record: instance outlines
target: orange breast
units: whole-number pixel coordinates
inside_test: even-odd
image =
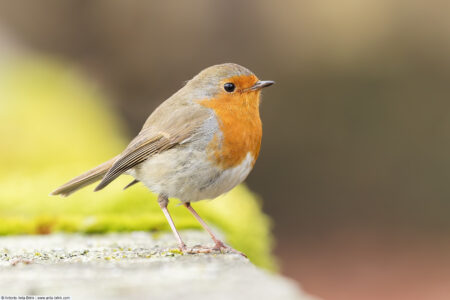
[[[259,103],[260,91],[253,91],[251,92],[238,92],[231,94],[222,94],[213,99],[199,101],[200,105],[213,109],[216,114],[222,135],[216,134],[208,146],[208,154],[209,158],[222,168],[225,169],[239,165],[246,157],[247,153],[251,153],[254,159],[253,164],[258,156],[260,149],[262,134],[262,126],[259,113]]]

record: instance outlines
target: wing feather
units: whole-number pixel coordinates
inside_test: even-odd
[[[180,145],[185,141],[191,138],[209,115],[210,114],[196,114],[194,119],[182,124],[178,122],[174,124],[165,130],[156,130],[155,128],[151,127],[144,128],[139,134],[128,146],[115,162],[105,175],[100,183],[94,190],[97,191],[102,189],[119,176],[128,170],[143,162],[151,156]]]

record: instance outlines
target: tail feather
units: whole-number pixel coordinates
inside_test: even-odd
[[[102,179],[103,177],[111,167],[118,157],[114,157],[114,158],[86,172],[76,177],[71,180],[50,193],[50,195],[60,195],[65,197],[80,189],[97,181]]]

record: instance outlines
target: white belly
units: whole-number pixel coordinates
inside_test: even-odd
[[[222,194],[227,192],[246,179],[252,168],[254,160],[253,156],[249,152],[241,164],[230,169],[222,170],[206,159],[204,152],[186,148],[181,151],[179,148],[169,150],[154,156],[129,171],[129,174],[133,176],[147,186],[152,192],[180,199],[183,202],[192,202],[205,199],[212,199],[217,197]]]

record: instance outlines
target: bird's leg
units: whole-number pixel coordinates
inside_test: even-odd
[[[174,235],[178,242],[180,250],[184,252],[188,251],[186,246],[178,232],[172,219],[167,207],[169,201],[167,196],[159,194],[158,198],[158,202],[170,226]]]
[[[239,254],[245,257],[247,257],[246,255],[241,252],[234,249],[226,245],[220,240],[216,237],[212,231],[206,223],[198,214],[190,204],[191,203],[187,202],[182,204],[188,209],[201,225],[209,234],[213,240],[215,244],[213,250],[217,250],[222,251],[222,250],[229,251]]]

